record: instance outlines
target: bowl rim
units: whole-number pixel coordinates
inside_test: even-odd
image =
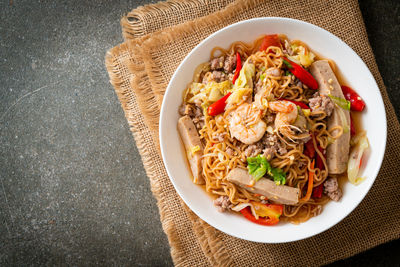
[[[385,153],[387,140],[387,125],[386,110],[384,105],[383,98],[378,85],[373,75],[368,67],[358,54],[340,38],[328,31],[311,23],[300,20],[284,17],[259,17],[255,18],[244,20],[228,25],[213,33],[203,40],[188,53],[176,69],[169,82],[163,98],[160,114],[159,135],[160,148],[163,161],[165,167],[169,178],[178,194],[189,208],[200,218],[215,228],[229,235],[245,240],[261,243],[285,243],[297,241],[312,237],[328,230],[340,222],[356,209],[368,193],[375,181],[381,168]],[[224,31],[228,29],[243,24],[250,23],[261,20],[272,21],[274,20],[294,22],[293,23],[303,24],[316,30],[321,31],[337,41],[350,50],[352,54],[360,60],[360,62],[372,79],[372,86],[377,89],[380,97],[377,104],[383,108],[383,114],[384,126],[381,133],[385,134],[384,135],[383,145],[377,149],[380,150],[373,153],[379,153],[379,161],[376,166],[375,171],[372,175],[368,175],[371,181],[367,189],[362,192],[362,196],[357,199],[352,208],[342,213],[342,215],[322,227],[318,230],[314,231],[310,234],[305,234],[293,239],[275,240],[269,241],[251,238],[247,238],[240,235],[236,232],[228,231],[211,222],[201,213],[192,207],[191,202],[180,189],[176,182],[172,177],[171,172],[165,160],[167,156],[164,146],[165,144],[163,131],[166,122],[162,119],[165,115],[166,101],[168,95],[171,91],[173,82],[182,68],[195,52],[199,48]]]

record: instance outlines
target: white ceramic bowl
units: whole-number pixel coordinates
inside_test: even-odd
[[[178,193],[193,212],[210,225],[230,235],[255,242],[272,243],[290,242],[310,237],[326,230],[338,223],[354,210],[363,199],[371,187],[378,173],[384,156],[386,141],[386,119],[383,101],[376,83],[372,75],[365,64],[353,50],[340,39],[327,31],[314,25],[302,21],[286,18],[258,18],[237,23],[224,28],[213,34],[204,40],[189,53],[176,70],[167,88],[162,105],[160,121],[160,141],[163,160],[169,176]],[[247,42],[253,42],[260,34],[282,33],[287,35],[289,39],[298,39],[304,41],[310,48],[326,58],[334,60],[340,72],[351,87],[355,88],[366,103],[366,108],[362,115],[362,123],[370,142],[370,152],[362,170],[366,180],[357,187],[347,182],[343,188],[344,193],[340,202],[328,202],[321,214],[300,225],[281,223],[272,227],[262,226],[249,222],[243,217],[232,212],[219,213],[213,205],[212,198],[199,186],[192,183],[190,170],[187,164],[177,128],[178,110],[182,100],[182,92],[191,80],[194,70],[200,63],[208,61],[211,49],[216,46],[227,47],[233,42],[240,40]]]

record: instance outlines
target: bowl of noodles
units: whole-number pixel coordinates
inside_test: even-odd
[[[167,88],[162,105],[160,121],[160,143],[163,160],[169,176],[177,192],[191,210],[210,225],[230,235],[247,240],[266,243],[278,243],[296,241],[316,235],[334,226],[355,209],[369,191],[380,169],[386,147],[386,119],[383,101],[376,83],[368,68],[353,50],[337,37],[323,29],[302,21],[285,18],[257,18],[233,24],[213,34],[204,40],[189,53],[176,70]]]

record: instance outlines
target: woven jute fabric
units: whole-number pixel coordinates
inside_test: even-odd
[[[161,2],[157,4],[144,6],[133,10],[121,19],[122,32],[125,39],[131,39],[144,36],[162,29],[169,27],[204,16],[217,11],[228,4],[233,2],[233,0],[188,0],[184,1],[180,0],[173,0],[165,2]]]
[[[167,235],[171,248],[171,254],[175,265],[192,266],[248,266],[270,265],[275,266],[289,265],[304,266],[321,265],[350,256],[382,243],[400,237],[400,198],[398,193],[400,166],[399,154],[400,148],[399,124],[389,99],[368,41],[360,10],[356,1],[254,1],[239,0],[224,8],[228,2],[221,2],[220,6],[214,5],[208,11],[206,3],[198,1],[177,2],[173,1],[144,7],[130,13],[139,15],[134,28],[126,25],[122,28],[127,42],[114,48],[107,53],[106,62],[111,81],[121,102],[138,147],[158,205],[163,228]],[[210,34],[221,28],[237,21],[261,16],[275,16],[290,17],[310,22],[328,30],[338,36],[354,49],[367,65],[375,77],[383,97],[387,114],[388,128],[388,138],[385,158],[380,172],[372,188],[360,205],[344,220],[332,228],[312,238],[285,244],[262,244],[245,241],[227,235],[215,229],[200,219],[184,205],[174,189],[167,175],[160,156],[158,144],[158,119],[162,97],[169,80],[179,63],[193,47]],[[185,14],[195,9],[204,17],[191,21],[192,17]],[[176,25],[172,24],[162,24],[167,20],[173,20]],[[217,9],[221,10],[208,15]]]

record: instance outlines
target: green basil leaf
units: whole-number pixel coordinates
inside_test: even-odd
[[[253,177],[256,181],[257,181],[263,177],[266,173],[271,177],[272,177],[276,184],[280,185],[284,185],[286,182],[286,174],[280,169],[271,167],[271,166],[264,156],[260,155],[256,156],[258,157],[248,157],[247,160],[248,164],[247,167],[249,172]]]

